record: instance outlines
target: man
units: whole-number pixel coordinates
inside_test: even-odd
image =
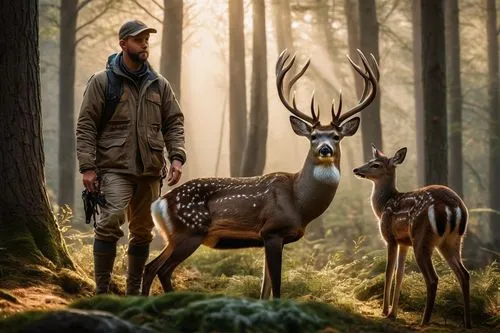
[[[152,239],[153,222],[150,213],[150,205],[160,194],[160,178],[165,165],[163,150],[167,148],[170,165],[167,177],[167,185],[174,185],[179,181],[186,158],[184,147],[184,117],[170,85],[166,79],[152,70],[147,61],[149,53],[149,34],[158,32],[137,20],[124,23],[119,31],[119,42],[122,52],[108,58],[108,68],[111,73],[104,71],[94,74],[88,82],[81,107],[76,130],[77,142],[77,155],[84,186],[90,191],[102,191],[107,201],[106,207],[101,207],[101,213],[95,227],[94,256],[96,294],[107,293],[116,254],[116,243],[123,235],[121,227],[127,217],[129,228],[127,295],[139,295],[144,267],[149,255],[149,245]],[[115,75],[121,85],[121,96],[108,120],[105,116],[106,94],[111,83],[110,75]]]

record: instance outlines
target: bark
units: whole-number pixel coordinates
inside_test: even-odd
[[[500,113],[499,93],[500,89],[499,78],[498,48],[497,19],[496,14],[497,12],[495,0],[486,0],[486,9],[487,13],[486,28],[488,44],[488,103],[490,122],[490,141],[489,145],[490,151],[489,169],[490,179],[489,187],[490,201],[490,208],[500,211],[500,173],[498,172],[500,169]],[[492,242],[496,249],[500,249],[500,216],[497,214],[491,214],[490,227],[492,238]]]
[[[230,172],[231,176],[239,176],[241,171],[242,153],[245,144],[247,127],[246,122],[247,122],[246,93],[245,53],[244,34],[244,25],[243,27],[244,13],[243,0],[229,0],[229,71],[230,75],[229,82],[230,95],[229,99],[230,113],[229,119],[230,125]]]
[[[0,172],[2,176],[0,180],[0,202],[0,244],[2,265],[20,261],[27,263],[46,263],[47,259],[58,267],[73,267],[49,204],[45,185],[43,144],[41,122],[38,23],[38,1],[26,0],[0,2],[0,18],[5,25],[0,31],[0,44],[4,50],[11,49],[16,51],[0,53],[0,62],[10,66],[4,66],[2,80],[0,80],[0,99],[2,103],[0,110],[0,143]]]
[[[344,5],[346,20],[347,24],[348,38],[348,42],[349,56],[353,59],[357,59],[358,56],[356,52],[356,49],[360,48],[359,33],[359,14],[356,0],[345,0]],[[362,79],[356,71],[352,68],[357,98],[361,97],[362,92],[363,88],[363,83]]]
[[[180,100],[181,94],[181,75],[183,32],[183,0],[164,0],[164,14],[160,66],[160,73],[168,79],[178,99]]]
[[[440,1],[428,0],[421,0],[421,18],[425,18],[425,24],[421,24],[422,58],[422,74],[423,96],[424,119],[425,179],[426,184],[447,184],[447,172],[448,168],[447,153],[447,129],[446,96],[446,79],[444,17],[444,3]]]
[[[267,84],[267,50],[265,10],[265,4],[264,0],[253,0],[253,53],[251,88],[251,102],[250,109],[248,133],[241,174],[244,176],[252,176],[261,175],[264,170],[266,159],[266,150],[268,126],[268,107]]]
[[[278,53],[279,54],[285,49],[293,49],[293,39],[291,27],[291,13],[289,0],[272,0],[272,8],[274,24],[274,28],[276,33],[276,42]]]
[[[291,10],[289,0],[273,0],[272,5],[273,21],[276,38],[277,53],[280,54],[283,50],[287,49],[291,52],[294,52],[294,46],[292,30],[291,25]],[[284,87],[288,87],[287,86],[290,80],[296,73],[296,68],[294,65],[290,70],[288,75],[284,79]]]
[[[61,1],[60,16],[60,39],[59,68],[59,148],[58,152],[59,172],[59,178],[58,203],[61,205],[67,204],[70,208],[74,209],[75,177],[76,162],[75,155],[75,139],[74,116],[74,91],[76,64],[75,50],[76,46],[77,12],[78,0],[67,0]]]
[[[412,3],[412,9],[413,29],[412,33],[413,37],[413,62],[414,84],[414,97],[416,124],[416,151],[417,161],[416,165],[417,179],[417,186],[421,187],[425,185],[425,171],[424,134],[424,124],[423,101],[422,73],[421,42],[421,21],[420,12],[421,0],[414,0]]]
[[[462,132],[462,99],[460,59],[459,19],[458,0],[446,0],[445,4],[446,42],[446,53],[448,100],[449,112],[449,185],[461,196],[463,196],[463,175]]]
[[[379,35],[379,25],[377,18],[375,0],[364,0],[358,2],[359,18],[359,34],[360,48],[368,57],[371,52],[379,64],[379,47],[378,43]],[[372,157],[372,142],[378,149],[383,149],[382,140],[381,122],[380,117],[380,99],[381,91],[379,89],[374,100],[361,114],[361,125],[364,161],[369,161]]]

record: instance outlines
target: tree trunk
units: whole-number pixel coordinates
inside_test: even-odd
[[[448,91],[449,121],[449,185],[461,196],[463,196],[463,179],[462,172],[463,168],[462,143],[462,101],[460,59],[459,19],[459,15],[458,0],[445,0],[445,19],[446,27],[445,32],[447,36],[446,41],[446,53],[447,77],[446,79]]]
[[[360,49],[368,56],[371,52],[379,63],[379,53],[378,38],[379,25],[377,19],[375,0],[364,0],[358,2],[359,16],[359,23]],[[369,161],[372,157],[372,143],[378,148],[383,150],[381,125],[380,116],[380,97],[381,93],[379,89],[374,100],[361,114],[362,121],[361,123],[363,150],[364,161]]]
[[[74,93],[76,58],[75,59],[76,37],[77,11],[78,0],[67,0],[61,1],[60,16],[60,43],[59,66],[59,149],[58,153],[59,169],[59,180],[58,203],[61,205],[67,204],[70,208],[74,209],[75,177],[76,160],[75,157],[75,139],[74,116]]]
[[[347,23],[348,41],[349,56],[353,59],[357,59],[358,56],[356,52],[356,49],[360,48],[359,31],[359,13],[356,0],[345,0],[344,5],[346,20]],[[361,96],[363,88],[363,83],[362,79],[353,67],[352,71],[354,76],[354,80],[356,92],[356,96],[359,98]]]
[[[162,38],[160,65],[160,73],[167,78],[170,83],[177,98],[180,100],[181,94],[181,74],[183,33],[183,0],[164,0],[164,14]]]
[[[499,78],[498,49],[497,20],[496,13],[497,13],[495,0],[486,0],[487,19],[486,24],[488,47],[488,90],[490,125],[490,154],[489,169],[490,179],[489,186],[490,198],[489,203],[491,208],[500,211],[500,116],[499,93],[500,89]],[[500,216],[497,214],[491,214],[490,227],[492,238],[492,244],[498,249],[500,249]]]
[[[251,87],[251,101],[248,134],[243,159],[241,175],[246,176],[252,176],[261,175],[264,170],[266,159],[266,151],[268,124],[268,107],[267,84],[267,48],[265,10],[265,4],[264,0],[253,0],[253,57]]]
[[[421,39],[421,0],[414,0],[412,3],[412,9],[413,29],[412,33],[413,37],[413,62],[414,84],[414,97],[415,109],[416,131],[416,153],[417,159],[416,163],[417,181],[417,186],[421,187],[425,185],[425,164],[424,141],[424,122],[423,99],[422,74],[422,59],[421,54],[422,50]]]
[[[291,52],[295,52],[294,47],[291,23],[291,10],[289,0],[272,0],[272,6],[273,20],[276,37],[276,41],[277,53],[280,54],[283,50],[287,49]],[[286,87],[290,80],[290,78],[294,76],[295,72],[295,65],[290,70],[289,74],[284,78],[284,82],[283,86]]]
[[[424,117],[425,180],[426,184],[447,184],[447,172],[448,168],[447,155],[447,124],[446,101],[446,79],[444,17],[444,3],[440,1],[430,0],[421,0],[421,19],[426,24],[421,24],[423,97]]]
[[[282,52],[285,49],[293,49],[293,40],[291,26],[291,16],[290,5],[289,0],[272,0],[272,10],[274,23],[274,27],[276,34],[276,41],[278,54]]]
[[[229,70],[230,76],[229,80],[230,98],[230,117],[230,172],[231,176],[240,176],[242,160],[242,154],[245,144],[247,130],[246,85],[245,62],[244,25],[244,13],[243,0],[229,0]]]
[[[0,99],[2,103],[0,110],[0,143],[0,189],[0,202],[0,243],[2,267],[10,260],[21,260],[28,263],[44,263],[48,259],[58,267],[73,267],[49,204],[45,187],[43,146],[41,122],[38,34],[38,1],[26,0],[0,2],[0,18],[5,25],[0,31],[0,41],[8,41],[9,48],[16,52],[2,52],[0,58],[1,64],[10,64],[3,68],[2,80],[0,80]]]

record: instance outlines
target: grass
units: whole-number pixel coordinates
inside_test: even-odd
[[[151,297],[124,297],[126,264],[126,246],[119,246],[112,286],[115,295],[86,298],[72,304],[72,308],[101,310],[110,312],[135,324],[150,328],[159,332],[405,332],[417,330],[425,302],[425,285],[411,252],[408,257],[405,276],[403,282],[398,319],[393,322],[381,316],[385,263],[385,249],[367,245],[361,236],[350,251],[334,250],[327,255],[325,243],[312,245],[302,240],[286,247],[284,252],[282,282],[282,299],[273,301],[259,301],[261,277],[264,257],[262,249],[218,251],[202,247],[179,267],[174,274],[173,283],[178,292],[164,295],[157,279],[153,284]],[[499,302],[500,266],[494,262],[482,268],[471,271],[471,303],[472,321],[476,331],[494,330],[500,328]],[[463,302],[458,283],[448,266],[439,256],[433,258],[440,278],[437,297],[431,324],[425,331],[456,332],[462,328]],[[33,279],[47,278],[56,283],[69,295],[88,297],[89,280],[82,275],[92,276],[92,247],[88,235],[76,237],[68,245],[74,260],[83,271],[83,275],[64,270],[55,273],[35,267],[25,267],[24,272]],[[0,323],[16,332],[16,325],[44,316],[43,312],[29,312],[12,316]],[[23,299],[5,289],[0,291],[0,301],[22,303]],[[322,264],[317,264],[319,251]],[[159,251],[153,251],[151,258],[157,255]],[[0,280],[7,277],[0,274]]]

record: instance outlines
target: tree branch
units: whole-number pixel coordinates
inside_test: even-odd
[[[392,14],[397,8],[399,6],[400,0],[395,0],[397,1],[394,1],[391,8],[385,16],[380,21],[381,23],[385,23],[389,18]]]
[[[161,24],[163,24],[163,21],[150,12],[149,10],[142,5],[140,4],[138,0],[132,0],[132,2],[136,4],[139,7],[147,14],[152,18]]]
[[[78,5],[76,11],[77,12],[78,12],[91,2],[93,0],[84,0],[79,4]]]
[[[83,40],[86,38],[91,36],[91,34],[86,34],[82,36],[76,40],[74,46],[75,44],[75,47]]]
[[[163,5],[162,5],[158,2],[154,0],[151,1],[158,6],[161,10],[165,10],[164,9]]]
[[[59,10],[61,9],[61,7],[57,5],[54,4],[44,3],[40,5],[41,9],[49,8],[53,8]]]
[[[88,21],[84,23],[78,27],[76,29],[77,32],[87,26],[93,23],[99,19],[101,17],[110,9],[113,2],[113,0],[108,0],[103,10],[98,14]],[[92,0],[86,0],[90,2]]]

